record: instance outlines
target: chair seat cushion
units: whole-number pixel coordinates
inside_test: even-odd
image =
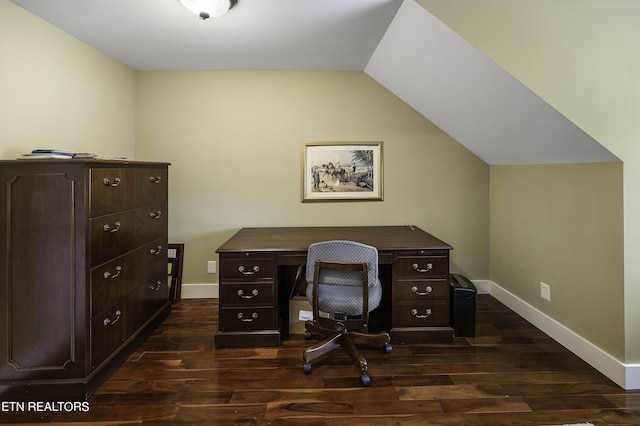
[[[330,285],[319,283],[319,298],[318,302],[319,310],[324,312],[331,313],[340,312],[350,316],[362,315],[362,301],[363,299],[361,286],[354,286]],[[369,292],[368,311],[370,312],[379,306],[382,295],[382,287],[378,279],[377,285],[369,286]],[[306,296],[311,305],[313,302],[313,283],[308,283],[306,291]]]

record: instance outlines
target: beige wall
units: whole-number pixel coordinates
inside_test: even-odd
[[[142,72],[138,74],[136,154],[138,158],[170,161],[170,239],[186,242],[184,283],[217,282],[217,276],[206,274],[206,261],[216,259],[215,250],[240,227],[253,226],[414,224],[430,232],[454,246],[453,268],[474,278],[488,278],[488,166],[362,72]],[[301,145],[303,141],[384,141],[384,202],[301,203]]]
[[[620,359],[624,357],[623,264],[622,182],[622,162],[593,164],[512,166],[492,166],[490,170],[490,208],[491,246],[490,267],[492,280],[610,354]],[[545,301],[540,296],[540,281],[551,286],[551,302]]]
[[[135,72],[127,67],[6,0],[0,0],[0,159],[10,159],[36,148],[56,148],[84,152],[93,152],[106,156],[121,156],[132,157],[134,153],[135,119]]]
[[[624,245],[623,279],[607,282],[608,293],[602,294],[602,283],[596,279],[574,284],[571,293],[582,292],[601,299],[612,310],[610,295],[617,304],[617,314],[625,316],[615,329],[616,320],[608,330],[596,323],[582,333],[589,340],[600,342],[622,361],[628,363],[640,363],[640,310],[636,309],[640,301],[640,263],[637,259],[640,247],[640,148],[640,56],[635,54],[640,38],[640,27],[637,23],[640,12],[640,2],[633,0],[608,1],[596,0],[524,0],[515,2],[508,0],[416,0],[515,77],[624,161],[622,190],[623,213],[617,216],[624,230],[619,242]],[[603,317],[587,303],[576,320],[568,320],[558,312],[551,316],[578,331],[585,328],[580,322],[593,323],[592,316]],[[507,263],[494,258],[499,250],[493,243],[496,228],[492,227],[492,246],[491,274],[509,289],[518,289],[519,284],[503,280],[506,272],[494,265]],[[539,306],[539,299],[531,292],[525,300]],[[500,180],[492,168],[492,192]],[[582,189],[578,182],[572,181],[578,194]],[[605,241],[593,240],[593,245],[601,245]],[[565,247],[558,246],[555,252],[562,253]],[[530,213],[525,220],[537,221]],[[496,222],[491,204],[492,225]],[[581,259],[576,257],[571,263],[577,265]]]

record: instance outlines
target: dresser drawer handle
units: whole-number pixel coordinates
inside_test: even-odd
[[[112,187],[116,187],[120,185],[121,180],[119,177],[115,177],[113,182],[113,184],[109,178],[105,178],[103,179],[103,183],[105,186]]]
[[[161,176],[150,176],[149,178],[150,182],[155,184],[159,184],[161,180]]]
[[[245,267],[241,265],[241,266],[238,267],[238,271],[243,274],[246,275],[252,275],[260,271],[260,269],[257,265],[253,267],[251,271],[247,271]]]
[[[412,315],[417,318],[422,319],[429,317],[432,313],[432,310],[430,309],[426,309],[425,314],[418,314],[418,313],[417,309],[412,309],[411,312]]]
[[[149,291],[159,291],[161,288],[162,282],[159,280],[158,280],[155,285],[151,285],[149,288]]]
[[[122,313],[119,309],[115,313],[115,317],[113,320],[109,318],[105,318],[103,321],[103,325],[106,326],[114,325],[121,317]]]
[[[431,263],[429,263],[427,264],[425,269],[420,269],[419,265],[416,263],[415,262],[412,266],[412,269],[420,273],[425,273],[429,271],[433,268],[433,264]]]
[[[162,251],[162,246],[160,245],[156,247],[158,248],[154,248],[150,249],[150,254],[154,256],[155,256],[159,255]]]
[[[245,318],[243,313],[238,313],[237,316],[238,319],[244,322],[251,322],[258,318],[258,314],[257,312],[253,312],[251,315],[251,318]]]
[[[111,225],[105,224],[103,227],[104,232],[113,233],[114,233],[120,230],[121,225],[119,221],[116,221],[114,225],[114,227],[109,226]]]
[[[116,266],[115,269],[115,273],[110,273],[112,272],[106,271],[104,272],[103,277],[106,279],[114,279],[118,277],[121,274],[122,268],[121,266]]]
[[[418,296],[425,296],[429,294],[433,291],[433,287],[429,286],[426,287],[424,292],[419,291],[418,288],[419,287],[414,286],[411,288],[411,292]]]
[[[162,212],[159,210],[157,210],[157,211],[149,213],[149,217],[153,219],[160,219]]]
[[[241,289],[237,291],[237,295],[242,298],[245,299],[250,299],[255,297],[258,296],[259,292],[257,289],[253,289],[251,293],[251,295],[245,295],[243,290]]]

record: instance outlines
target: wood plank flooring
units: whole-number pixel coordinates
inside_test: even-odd
[[[302,373],[301,350],[309,343],[300,335],[292,336],[277,348],[247,349],[213,349],[213,335],[217,328],[217,299],[189,299],[176,303],[170,316],[156,331],[88,401],[88,411],[0,412],[0,423],[44,423],[74,425],[305,425],[557,425],[589,422],[595,425],[640,425],[640,391],[625,391],[488,295],[478,295],[476,338],[456,337],[454,344],[395,345],[389,356],[380,349],[363,349],[369,363],[371,387],[360,387],[356,368],[340,349],[316,364],[310,376]]]

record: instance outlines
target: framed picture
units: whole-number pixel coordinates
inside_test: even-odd
[[[170,299],[171,303],[178,301],[181,297],[181,288],[183,267],[184,245],[183,243],[168,243],[168,279]]]
[[[381,201],[383,197],[383,142],[304,142],[302,146],[302,172],[303,189],[302,202],[323,201],[353,201],[368,200]]]

